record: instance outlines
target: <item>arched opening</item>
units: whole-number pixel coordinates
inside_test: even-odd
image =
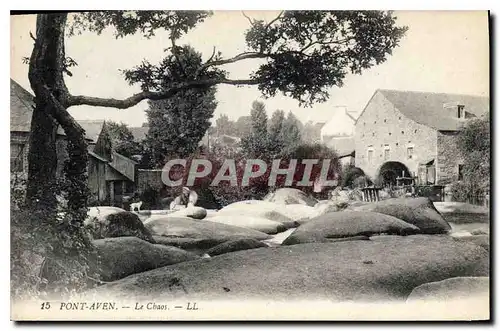
[[[385,187],[389,186],[393,186],[397,185],[397,178],[407,177],[411,176],[410,172],[404,164],[399,162],[391,161],[392,162],[387,162],[382,165],[379,171],[378,178],[380,184]]]

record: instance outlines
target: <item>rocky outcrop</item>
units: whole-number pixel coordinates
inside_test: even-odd
[[[275,234],[286,231],[288,227],[286,227],[281,223],[264,218],[260,217],[255,217],[243,215],[239,215],[235,214],[231,215],[222,214],[208,218],[205,220],[213,222],[241,227],[256,230],[268,234]]]
[[[216,246],[210,249],[206,253],[210,256],[215,256],[231,252],[260,248],[265,247],[269,247],[265,243],[251,238],[244,238],[240,239],[236,239],[227,241]]]
[[[292,204],[300,204],[310,206],[314,206],[318,201],[314,198],[307,195],[307,194],[300,190],[292,188],[280,188],[275,191],[264,198],[264,201],[273,202],[279,204],[285,205]]]
[[[481,297],[488,301],[490,291],[489,284],[490,280],[489,277],[455,277],[440,281],[427,283],[416,287],[411,293],[407,299],[407,302],[424,301],[443,301],[445,302],[453,300],[468,300],[472,297]]]
[[[430,234],[438,234],[447,233],[451,230],[451,226],[449,224],[435,208],[432,201],[428,198],[420,197],[422,198],[404,198],[390,199],[350,208],[357,211],[371,211],[393,216],[418,227],[423,233]]]
[[[394,217],[380,213],[370,212],[342,211],[340,212],[334,212],[325,214],[312,219],[308,222],[298,227],[288,238],[283,241],[282,245],[291,245],[318,242],[328,242],[329,239],[342,238],[356,236],[369,236],[377,234],[388,234],[405,235],[418,233],[419,229],[415,226]]]
[[[202,297],[206,300],[250,300],[254,299],[269,300],[326,300],[341,302],[405,301],[414,288],[423,284],[454,277],[479,277],[488,276],[487,251],[473,244],[457,241],[448,236],[415,235],[406,237],[392,236],[376,241],[361,240],[344,242],[304,244],[291,246],[261,248],[223,254],[209,259],[201,259],[165,267],[134,275],[113,283],[102,286],[86,295],[118,300],[145,300],[194,299]]]
[[[270,239],[270,235],[258,231],[246,228],[224,224],[213,222],[206,220],[195,220],[187,217],[183,218],[165,217],[163,218],[156,218],[145,223],[146,228],[150,230],[153,235],[171,237],[202,239],[229,239],[245,237],[260,240]]]
[[[112,213],[104,217],[94,218],[93,220],[86,223],[86,227],[89,231],[94,239],[134,236],[143,240],[154,243],[152,236],[149,230],[146,229],[143,223],[135,213],[123,211],[122,212]]]

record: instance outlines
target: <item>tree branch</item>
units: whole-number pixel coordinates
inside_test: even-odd
[[[181,84],[164,91],[159,92],[145,91],[135,94],[125,99],[102,98],[85,96],[68,96],[68,107],[73,106],[84,105],[125,109],[132,107],[144,100],[162,100],[173,96],[180,91],[192,88],[205,88],[219,84],[236,85],[256,85],[262,82],[256,79],[242,79],[238,80],[222,79],[213,79],[209,80],[193,81]]]
[[[278,15],[277,17],[272,20],[265,26],[265,30],[266,30],[275,22],[280,19],[284,12],[283,9]]]
[[[244,11],[242,11],[242,15],[248,20],[251,26],[255,25],[254,24],[254,23],[251,18],[244,13]]]
[[[257,52],[245,52],[237,55],[233,57],[228,59],[224,59],[210,62],[207,62],[203,65],[201,70],[205,69],[212,66],[217,66],[234,63],[235,62],[247,59],[266,58],[271,56],[268,54]]]

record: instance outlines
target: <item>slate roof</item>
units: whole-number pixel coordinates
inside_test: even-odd
[[[418,123],[438,130],[447,131],[456,131],[460,129],[464,121],[457,118],[456,112],[456,108],[445,108],[444,104],[464,105],[465,112],[480,117],[489,111],[489,98],[480,96],[440,93],[387,90],[381,89],[374,93],[379,92],[403,114],[407,117]]]
[[[30,132],[33,109],[35,105],[34,96],[11,78],[10,83],[10,131],[23,132]],[[96,142],[102,129],[105,120],[76,120],[83,128],[86,132],[86,138],[95,142]],[[64,131],[60,126],[57,132],[58,135],[65,135]]]
[[[86,135],[86,138],[90,140],[94,143],[96,143],[102,130],[103,126],[105,122],[104,120],[76,120],[85,131]],[[59,126],[57,133],[63,135],[65,135],[65,133],[61,126],[60,128]]]
[[[32,112],[35,105],[34,96],[12,79],[10,81],[10,131],[26,132],[30,131]]]

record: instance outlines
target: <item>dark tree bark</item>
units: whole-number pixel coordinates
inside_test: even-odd
[[[35,107],[32,118],[28,157],[29,161],[27,191],[27,205],[35,212],[43,212],[50,215],[55,213],[56,203],[55,193],[56,187],[56,171],[57,167],[56,138],[57,123],[54,117],[55,105],[45,97],[44,89],[51,91],[56,98],[61,98],[66,90],[63,79],[64,43],[64,27],[66,20],[66,14],[40,14],[37,18],[35,44],[31,55],[29,69],[29,78],[31,86],[35,94]]]
[[[65,52],[64,37],[67,14],[38,14],[37,19],[36,36],[34,48],[30,59],[29,76],[30,83],[35,95],[36,106],[33,113],[30,138],[28,182],[27,193],[27,204],[36,212],[43,213],[43,218],[49,222],[55,217],[56,203],[56,194],[59,189],[56,179],[57,160],[56,145],[56,131],[59,123],[64,130],[68,141],[67,146],[69,157],[65,165],[64,172],[67,185],[66,190],[68,194],[68,215],[74,229],[78,228],[86,215],[87,203],[87,168],[88,154],[84,131],[67,111],[69,94],[64,80],[65,64]]]

